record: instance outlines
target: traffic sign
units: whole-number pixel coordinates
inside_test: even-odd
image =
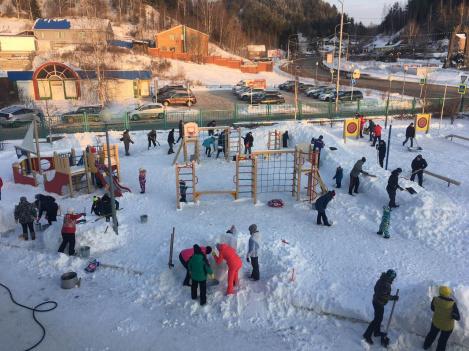
[[[351,82],[352,86],[355,86],[357,83],[356,79],[352,79]]]
[[[360,70],[358,69],[356,69],[354,70],[352,75],[353,79],[359,79],[361,74]]]
[[[458,88],[458,93],[462,95],[465,95],[467,87],[467,85],[465,84],[460,84]]]
[[[467,75],[462,75],[460,76],[461,82],[461,84],[464,84],[468,77]]]
[[[420,83],[419,84],[423,86],[424,85],[426,84],[426,78],[420,78]]]

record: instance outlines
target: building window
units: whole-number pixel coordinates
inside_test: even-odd
[[[63,39],[64,37],[64,32],[57,32],[57,38],[59,39]]]
[[[85,39],[86,35],[85,37],[85,32],[81,31],[83,32],[79,32],[81,33],[79,34],[81,39]]]
[[[174,35],[170,35],[169,38],[170,40],[174,41],[175,40],[175,36]]]
[[[45,37],[44,32],[41,32],[40,35],[41,39],[44,39]]]

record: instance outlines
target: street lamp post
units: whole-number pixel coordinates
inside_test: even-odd
[[[336,114],[338,111],[338,105],[339,99],[338,99],[340,83],[340,71],[342,47],[343,28],[344,22],[343,24],[344,16],[343,0],[338,0],[341,4],[341,16],[340,29],[339,44],[338,63],[337,72],[336,91],[335,108]]]
[[[318,70],[319,62],[316,62],[316,69],[315,76],[316,82],[317,84],[318,76]]]
[[[114,191],[114,187],[112,167],[111,159],[110,154],[110,148],[108,128],[108,124],[112,117],[111,111],[105,110],[102,114],[102,119],[104,123],[105,129],[106,138],[107,156],[108,179],[110,196],[111,200],[112,217],[113,225],[113,229],[116,235],[118,235],[118,224],[116,214],[115,202]]]

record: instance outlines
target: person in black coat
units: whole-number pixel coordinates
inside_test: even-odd
[[[378,157],[379,163],[382,168],[384,167],[384,160],[386,155],[386,151],[387,149],[386,144],[384,140],[381,140],[377,146],[376,147],[378,153]]]
[[[410,123],[410,124],[406,129],[406,138],[404,142],[403,141],[403,146],[406,144],[409,139],[410,139],[411,147],[413,147],[413,140],[415,137],[415,130],[414,123]]]
[[[54,197],[46,195],[38,194],[35,197],[35,205],[39,212],[37,219],[38,223],[44,212],[45,216],[48,221],[50,226],[52,221],[56,221],[56,218],[58,210],[58,206]]]
[[[254,139],[252,133],[253,132],[248,132],[244,138],[243,137],[244,141],[245,152],[243,153],[251,155],[251,150],[253,146]]]
[[[156,147],[157,139],[157,134],[155,129],[152,129],[147,135],[148,145],[147,149],[150,149],[151,145],[153,144],[154,149]]]
[[[317,218],[317,225],[319,225],[323,224],[327,226],[332,226],[329,222],[325,211],[329,202],[333,199],[335,195],[335,191],[328,191],[328,192],[317,199],[315,203],[315,209],[316,209],[318,213]]]
[[[397,168],[391,172],[391,175],[388,180],[388,184],[386,188],[387,191],[389,196],[389,207],[392,208],[396,208],[400,206],[395,204],[396,193],[397,189],[404,190],[398,183],[399,176],[402,172],[402,168]]]
[[[214,127],[216,126],[216,122],[217,121],[214,120],[210,121],[207,125],[207,127]],[[208,136],[213,136],[214,134],[214,129],[209,129],[208,132]]]
[[[415,176],[419,177],[418,178],[418,182],[419,186],[422,186],[423,182],[423,171],[428,165],[426,161],[420,153],[412,162],[411,164],[412,172],[410,180],[413,181],[415,180]]]
[[[101,199],[101,216],[103,216],[106,218],[106,222],[109,222],[111,217],[112,217],[112,212],[111,199],[107,192],[105,193],[103,197]],[[119,203],[116,199],[115,201],[115,205],[116,211],[119,210]]]
[[[288,131],[285,131],[282,135],[282,144],[283,148],[288,148],[288,144],[289,136]]]
[[[225,156],[226,152],[226,148],[225,133],[223,130],[218,137],[218,140],[217,153],[216,157],[217,159],[222,151]]]
[[[175,142],[178,143],[182,138],[183,140],[184,134],[184,124],[182,120],[180,120],[178,124],[179,136],[177,141]]]
[[[167,140],[169,147],[168,154],[170,154],[174,153],[173,146],[175,144],[175,140],[174,133],[175,132],[174,127],[168,134]]]
[[[376,283],[374,289],[373,302],[372,300],[374,311],[374,319],[370,323],[363,336],[365,340],[369,345],[373,344],[372,335],[376,337],[381,337],[383,334],[380,329],[383,318],[384,312],[384,307],[388,301],[397,301],[399,297],[396,295],[391,295],[391,286],[397,274],[394,270],[390,269],[385,273],[382,273],[379,279]]]

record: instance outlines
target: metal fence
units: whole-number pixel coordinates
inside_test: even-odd
[[[335,111],[335,102],[327,103],[316,101],[306,103],[299,101],[297,107],[292,104],[270,105],[258,105],[236,104],[232,110],[206,110],[192,109],[168,111],[157,118],[133,121],[127,113],[113,115],[107,125],[110,130],[122,130],[127,129],[132,130],[165,129],[176,128],[179,122],[195,122],[203,126],[214,119],[218,125],[230,125],[241,122],[248,122],[290,120],[295,118],[299,120],[325,118],[333,120],[338,118],[351,117],[357,112],[366,116],[411,115],[423,111],[423,101],[415,99],[411,100],[373,99],[350,102],[340,102],[338,112]],[[42,121],[40,133],[41,137],[53,134],[85,132],[100,132],[105,130],[105,124],[97,115],[74,115],[72,119],[63,120],[60,116],[47,117]],[[445,115],[453,115],[459,112],[461,105],[465,111],[469,110],[469,103],[462,104],[459,98],[445,100]],[[441,112],[443,99],[426,99],[425,104],[425,112],[432,112],[439,115]],[[14,138],[19,132],[15,133],[14,127],[21,126],[20,122],[1,126],[0,131],[0,139]]]

